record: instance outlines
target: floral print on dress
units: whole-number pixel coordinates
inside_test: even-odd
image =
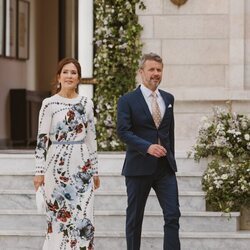
[[[76,134],[80,134],[83,130],[83,126],[87,127],[87,120],[85,116],[84,110],[84,106],[81,104],[74,104],[67,112],[65,117],[63,121],[59,121],[57,124],[55,134],[55,139],[58,141],[66,140],[70,139]]]
[[[45,190],[47,226],[47,232],[43,250],[94,250],[94,233],[95,231],[93,213],[93,200],[94,196],[93,185],[93,175],[98,174],[97,163],[97,149],[93,110],[93,103],[85,97],[80,97],[73,99],[62,98],[58,94],[44,100],[39,115],[39,128],[35,153],[36,163],[36,174],[44,174],[45,178]]]

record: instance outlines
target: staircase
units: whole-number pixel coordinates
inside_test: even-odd
[[[36,212],[35,197],[32,179],[35,165],[33,151],[2,151],[0,154],[0,250],[41,250],[44,238],[45,228],[45,216]],[[177,175],[179,188],[180,202],[182,216],[180,220],[180,233],[182,250],[244,250],[249,249],[250,241],[250,231],[239,231],[239,222],[240,214],[237,212],[231,214],[231,218],[218,212],[205,212],[205,205],[204,194],[201,190],[201,176],[206,166],[206,162],[202,162],[198,165],[191,159],[187,159],[185,154],[177,154],[177,163],[179,171]],[[126,197],[124,179],[120,174],[124,158],[124,154],[116,153],[99,154],[99,170],[101,178],[101,188],[96,192],[95,201],[95,219],[96,231],[95,238],[96,250],[126,250],[125,225]],[[149,197],[146,208],[143,227],[141,250],[161,250],[163,243],[163,219],[159,205],[156,196],[152,190]]]

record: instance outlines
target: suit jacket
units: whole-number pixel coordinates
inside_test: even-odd
[[[158,143],[158,138],[160,138],[161,144],[167,151],[167,155],[165,159],[176,173],[177,169],[175,158],[174,139],[174,113],[173,115],[174,98],[171,94],[162,90],[159,90],[162,97],[165,103],[166,109],[165,114],[164,114],[160,125],[158,129],[156,127],[147,104],[139,87],[137,89],[119,98],[117,110],[117,133],[119,137],[127,146],[127,150],[122,172],[123,175],[128,176],[149,175],[153,174],[156,169],[158,162],[158,158],[155,157],[148,154],[147,151],[150,145]]]

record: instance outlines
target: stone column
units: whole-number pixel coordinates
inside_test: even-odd
[[[82,78],[93,78],[93,54],[94,48],[93,39],[94,25],[93,0],[83,0],[78,2],[78,59],[81,65],[82,69]],[[93,84],[80,84],[79,89],[79,94],[87,96],[93,98]]]
[[[85,0],[81,1],[78,1],[78,59],[82,67],[82,77],[86,78],[90,78],[93,77],[93,23],[94,19],[93,10],[93,0]]]

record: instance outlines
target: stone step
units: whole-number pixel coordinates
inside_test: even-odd
[[[0,190],[17,190],[21,189],[26,190],[31,190],[34,188],[33,181],[34,174],[33,173],[29,171],[25,172],[17,172],[12,171],[8,172],[4,172],[6,173],[0,172]]]
[[[99,167],[100,171],[105,172],[103,171],[116,172],[120,172],[122,168],[125,156],[125,154],[123,153],[99,153]],[[196,161],[195,163],[193,158],[187,158],[187,154],[184,152],[176,152],[176,158],[178,170],[180,172],[190,172],[194,171],[195,172],[199,172],[203,173],[207,166],[207,161],[203,159],[198,163]]]
[[[195,232],[193,233],[180,233],[181,247],[182,250],[243,250],[247,250],[250,243],[250,233],[222,233],[218,232],[212,233],[203,232],[205,233]],[[111,249],[126,250],[126,243],[124,233],[119,233],[115,234],[104,231],[107,233],[102,234],[102,238],[97,236],[96,245],[96,249],[106,250]],[[155,232],[148,232],[142,234],[141,249],[146,250],[159,250],[163,248],[163,233]]]
[[[20,153],[23,151],[17,151],[13,150],[13,153],[2,153],[4,152],[3,150],[0,154],[0,169],[2,173],[11,171],[15,171],[17,172],[22,171],[26,172],[30,171],[34,171],[35,164],[34,151],[28,151],[31,153]]]
[[[95,203],[96,208],[100,210],[124,210],[127,205],[127,197],[125,192],[119,191],[102,191],[100,190],[96,192]],[[179,197],[180,207],[181,211],[205,211],[205,195],[203,192],[191,191],[179,191]],[[161,211],[157,198],[154,192],[155,191],[151,191],[148,198],[146,206],[146,211]]]
[[[185,172],[178,172],[177,175],[178,187],[180,191],[202,191],[201,182],[202,173],[198,172],[187,173]],[[116,190],[125,191],[126,189],[125,182],[125,178],[120,173],[110,172],[100,172],[101,184],[100,190],[104,191],[108,190],[113,191],[111,190]]]
[[[6,151],[0,151],[0,172],[17,171],[34,171],[35,165],[34,150],[22,153],[23,151],[10,150],[9,153],[3,153]],[[99,152],[98,156],[99,160],[99,168],[100,172],[121,172],[125,155],[124,153],[107,153]],[[202,160],[198,163],[194,162],[193,158],[187,158],[187,154],[180,152],[176,154],[176,159],[179,172],[203,172],[206,168],[207,164],[207,160]]]
[[[34,172],[24,172],[10,171],[4,173],[0,172],[0,189],[18,189],[33,190],[33,182]],[[125,181],[124,176],[121,176],[121,174],[116,172],[101,172],[99,173],[101,180],[101,185],[100,190],[104,191],[107,190],[116,190],[125,191]],[[182,172],[178,172],[177,177],[179,190],[190,191],[201,191],[201,178],[202,174],[200,172],[186,173]]]
[[[239,226],[239,219],[240,213],[235,212],[228,215],[217,212],[183,212],[180,221],[180,232],[185,232],[236,232]],[[46,220],[45,215],[38,214],[36,210],[0,210],[0,230],[45,230],[46,226]],[[105,211],[95,210],[95,223],[96,231],[122,231],[125,227],[125,211]],[[145,232],[149,231],[162,232],[163,228],[163,215],[159,212],[145,212],[142,231]]]
[[[180,232],[181,248],[183,250],[247,250],[250,243],[250,234],[249,230],[244,232],[229,232],[225,233],[217,232],[212,233],[204,232],[196,232],[186,233]],[[0,232],[1,250],[41,250],[44,240],[44,232],[32,230],[30,231],[5,230]],[[126,250],[126,239],[123,231],[111,232],[108,231],[96,232],[95,237],[95,250],[108,250],[113,249]],[[153,250],[162,249],[163,241],[163,233],[155,232],[151,231],[142,233],[141,249],[146,250]]]
[[[240,213],[231,213],[231,217],[228,215],[222,215],[222,213],[212,212],[182,212],[180,220],[180,231],[184,232],[236,232],[239,228],[239,223]],[[95,211],[95,222],[97,231],[122,231],[125,227],[125,219],[126,221],[125,211]],[[144,217],[142,231],[144,232],[153,231],[158,232],[162,232],[164,224],[163,215],[159,212],[150,212],[146,211]]]
[[[35,165],[34,150],[22,151],[11,150],[13,151],[0,151],[0,250],[40,250],[44,241],[45,223],[45,216],[36,213],[35,196],[33,188],[33,177]],[[250,232],[246,231],[235,231],[238,229],[239,213],[232,213],[232,217],[229,221],[226,216],[222,216],[221,213],[205,212],[205,205],[204,194],[201,190],[201,177],[207,165],[207,160],[202,160],[199,164],[195,163],[193,159],[188,159],[185,152],[176,152],[176,158],[179,172],[177,174],[180,193],[180,203],[182,212],[180,234],[182,250],[246,250],[250,244]],[[126,241],[124,233],[125,229],[125,214],[127,199],[125,191],[124,177],[120,175],[125,155],[123,152],[117,153],[107,153],[99,152],[99,170],[101,177],[102,185],[95,195],[95,210],[96,232],[95,236],[96,250],[104,250],[113,249],[126,250]],[[163,221],[161,210],[154,192],[151,192],[146,207],[143,228],[141,249],[146,250],[155,249],[162,249],[163,239],[162,227]]]
[[[0,190],[0,209],[36,209],[35,198],[35,192],[30,190]],[[95,207],[99,210],[125,210],[127,203],[127,197],[125,192],[121,191],[95,191]],[[203,192],[187,191],[180,191],[179,196],[181,211],[205,211],[205,204],[204,197],[205,197]],[[146,207],[146,210],[151,211],[160,211],[160,209],[157,198],[154,192],[152,191],[149,196]]]

